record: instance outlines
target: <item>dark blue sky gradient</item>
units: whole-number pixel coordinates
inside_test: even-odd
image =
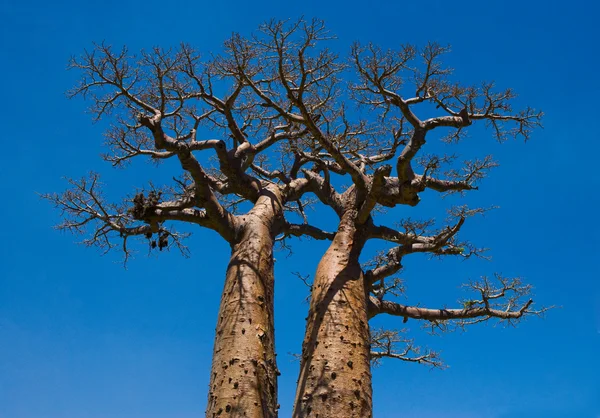
[[[388,49],[404,43],[423,45],[429,40],[452,45],[453,52],[446,57],[458,80],[475,83],[494,79],[499,87],[513,87],[519,95],[515,107],[530,105],[545,111],[544,129],[535,131],[531,141],[496,144],[488,131],[475,130],[456,150],[471,157],[494,154],[500,165],[464,202],[472,206],[501,206],[484,217],[466,223],[461,236],[491,249],[492,261],[429,260],[419,255],[405,258],[406,302],[435,307],[450,306],[463,295],[460,283],[496,272],[520,277],[535,286],[535,302],[562,307],[548,313],[545,319],[531,318],[515,328],[484,325],[437,337],[427,336],[413,320],[406,324],[418,344],[440,351],[450,368],[443,371],[388,360],[374,371],[375,417],[599,418],[600,414],[600,315],[598,217],[600,179],[597,170],[600,141],[598,130],[598,5],[585,1],[427,2],[272,2],[260,1],[198,2],[115,1],[95,2],[21,2],[1,0],[0,15],[3,150],[0,154],[0,218],[3,222],[0,245],[0,418],[187,418],[203,416],[210,367],[214,326],[230,248],[215,233],[198,229],[188,243],[193,257],[186,260],[174,251],[146,257],[144,247],[124,271],[119,253],[105,255],[73,243],[81,238],[51,230],[59,215],[35,193],[64,190],[64,176],[77,178],[92,170],[100,172],[109,198],[117,199],[152,181],[161,184],[180,172],[173,163],[157,169],[141,162],[117,171],[101,160],[103,123],[92,124],[83,100],[67,100],[63,92],[74,85],[78,74],[64,70],[68,59],[99,41],[136,50],[188,42],[204,53],[217,52],[233,30],[247,35],[268,18],[320,17],[339,38],[329,46],[344,55],[353,41],[372,41]],[[299,365],[291,354],[300,352],[308,290],[291,272],[312,274],[327,244],[306,240],[296,243],[294,254],[276,253],[276,317],[280,388],[281,417],[290,416]],[[389,223],[406,216],[444,218],[444,209],[461,199],[442,199],[435,192],[425,192],[419,207],[396,209],[379,218]],[[309,215],[315,223],[333,230],[331,210],[322,209]],[[401,321],[376,318],[373,325],[403,328]],[[365,259],[382,246],[371,242],[365,252]]]

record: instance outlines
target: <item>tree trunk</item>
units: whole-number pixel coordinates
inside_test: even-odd
[[[317,417],[321,418],[338,417],[350,418],[357,417],[364,418],[372,416],[372,396],[370,362],[370,352],[365,283],[358,259],[365,240],[364,233],[355,226],[356,210],[346,212],[343,216],[333,242],[319,263],[314,281],[305,337],[303,345],[300,376],[296,396],[293,417],[298,418]]]
[[[226,279],[218,317],[206,417],[277,418],[277,371],[274,342],[273,297],[274,293],[273,253],[274,233],[282,218],[282,208],[279,191],[274,188],[265,190],[249,214],[237,217],[240,223],[238,238],[232,245],[232,254],[227,270]]]

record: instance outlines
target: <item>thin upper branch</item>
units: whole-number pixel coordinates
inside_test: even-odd
[[[389,250],[381,259],[374,268],[365,272],[365,277],[369,283],[379,282],[396,273],[402,268],[402,259],[405,255],[413,253],[431,253],[439,255],[463,255],[465,248],[456,244],[454,238],[464,223],[465,218],[461,217],[455,225],[446,227],[433,236],[425,236],[409,231],[404,233],[385,227],[373,226],[371,230],[371,237],[384,239],[393,242],[401,243],[402,244]]]
[[[371,332],[371,360],[376,366],[384,358],[390,358],[408,362],[427,365],[433,368],[444,368],[444,364],[437,352],[429,350],[423,350],[419,347],[415,345],[413,340],[401,336],[402,331],[388,330],[376,330]],[[397,348],[402,344],[402,348]]]

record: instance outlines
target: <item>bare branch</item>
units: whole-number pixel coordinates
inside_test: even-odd
[[[80,180],[68,180],[72,188],[61,194],[46,194],[41,197],[49,201],[62,211],[63,221],[55,227],[60,230],[65,230],[75,234],[87,234],[91,236],[83,241],[84,245],[98,247],[106,253],[112,249],[119,247],[123,249],[126,261],[131,253],[128,247],[128,238],[134,236],[141,236],[150,240],[155,233],[159,237],[154,246],[161,250],[175,244],[185,256],[188,252],[186,248],[180,241],[188,235],[178,233],[164,226],[164,221],[180,221],[192,223],[215,229],[211,221],[204,211],[194,210],[186,208],[184,204],[173,201],[159,203],[161,193],[152,190],[146,199],[142,194],[138,194],[134,200],[134,208],[127,208],[125,204],[118,205],[107,203],[102,195],[98,174],[92,173],[87,177]],[[116,241],[122,241],[119,245]]]
[[[318,228],[308,224],[298,224],[286,223],[284,230],[284,235],[289,236],[294,236],[298,237],[303,236],[308,236],[314,239],[321,240],[332,240],[336,233],[328,232],[324,231]]]
[[[512,324],[527,315],[540,315],[551,308],[544,308],[537,310],[532,309],[533,300],[528,297],[531,292],[531,286],[522,284],[519,278],[508,279],[496,274],[495,279],[500,285],[496,286],[492,285],[487,277],[482,277],[481,281],[471,283],[465,286],[479,293],[478,298],[462,300],[462,308],[448,308],[434,309],[415,306],[409,306],[372,297],[370,299],[369,313],[370,317],[383,313],[402,317],[416,319],[429,321],[433,327],[447,329],[448,323],[459,327],[487,321],[494,318]]]
[[[424,252],[440,255],[462,255],[465,251],[464,247],[456,244],[455,237],[464,223],[465,219],[463,216],[453,227],[446,227],[433,236],[425,236],[416,231],[414,223],[409,221],[404,223],[406,232],[402,233],[386,227],[374,227],[372,230],[373,237],[381,238],[389,240],[393,242],[400,242],[403,244],[393,248],[388,251],[385,256],[381,256],[379,261],[375,267],[365,272],[366,280],[370,283],[383,282],[384,279],[398,272],[402,267],[402,259],[405,255],[413,253]]]
[[[438,353],[430,350],[422,350],[420,347],[414,345],[414,341],[400,336],[405,331],[387,330],[376,330],[371,332],[371,345],[372,349],[370,354],[372,363],[377,366],[383,358],[391,358],[404,361],[427,365],[433,368],[438,368],[443,369],[445,366]],[[396,347],[401,344],[404,346],[401,350]]]

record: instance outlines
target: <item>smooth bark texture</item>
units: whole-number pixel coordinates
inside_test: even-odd
[[[274,234],[283,219],[279,190],[274,187],[264,191],[253,208],[247,215],[239,217],[240,224],[237,241],[232,246],[232,253],[227,274],[218,317],[206,417],[231,417],[269,418],[277,416],[277,369],[275,356],[273,306],[274,280],[273,246]]]
[[[367,313],[367,297],[364,278],[358,261],[358,257],[366,240],[365,228],[356,228],[355,221],[358,211],[350,210],[343,214],[337,233],[331,245],[319,263],[313,286],[312,296],[302,353],[301,368],[297,391],[293,416],[297,418],[312,417],[372,417],[372,394],[370,364],[369,332]]]

